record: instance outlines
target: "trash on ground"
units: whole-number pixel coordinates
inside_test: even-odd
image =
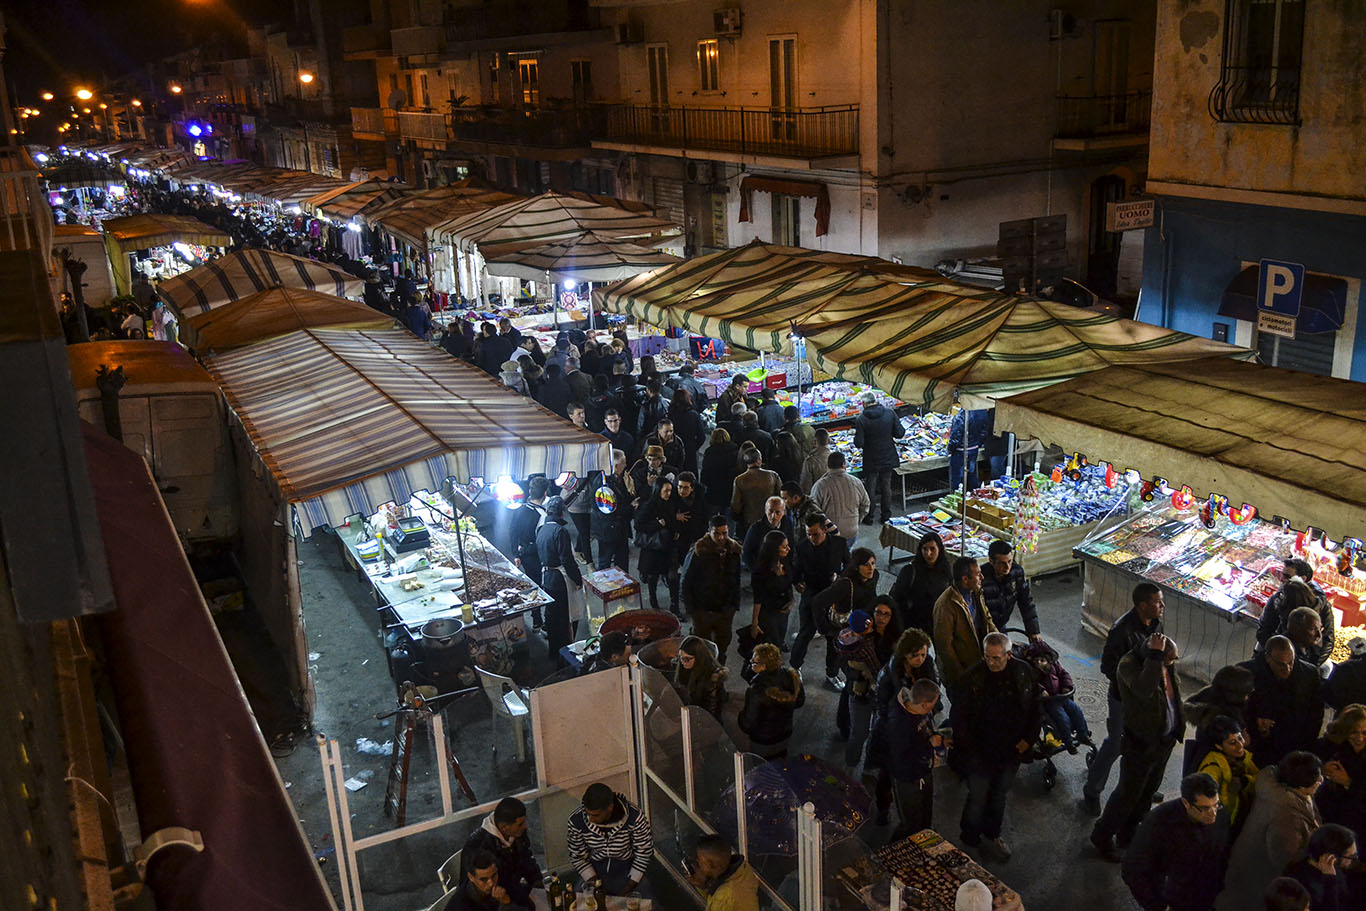
[[[357,739],[355,745],[357,752],[367,755],[382,756],[386,756],[391,754],[393,749],[393,741],[389,740],[380,744],[368,738],[363,737]]]

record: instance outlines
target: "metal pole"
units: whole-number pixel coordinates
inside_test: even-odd
[[[966,524],[967,475],[967,462],[969,427],[969,416],[967,407],[961,407],[964,425],[963,429],[961,479],[960,516],[960,556],[966,556],[968,530]]]
[[[695,812],[695,787],[693,771],[691,711],[689,706],[682,706],[681,710],[683,754],[685,777],[685,796],[688,812]]]
[[[737,840],[737,852],[748,857],[747,817],[744,782],[745,772],[743,755],[738,752],[733,753],[736,806]]]

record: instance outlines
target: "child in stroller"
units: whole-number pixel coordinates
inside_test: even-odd
[[[1014,645],[1016,656],[1029,663],[1036,670],[1039,689],[1038,696],[1047,726],[1071,755],[1077,754],[1079,745],[1092,746],[1091,733],[1081,709],[1073,699],[1074,682],[1067,670],[1061,666],[1058,654],[1050,645],[1041,641],[1025,645]]]

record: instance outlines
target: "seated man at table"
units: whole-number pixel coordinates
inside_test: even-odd
[[[731,845],[723,836],[711,834],[700,837],[697,844],[695,863],[687,878],[706,899],[705,911],[758,911],[758,878],[742,854],[733,853]]]
[[[542,874],[533,853],[527,832],[528,826],[526,808],[522,801],[512,797],[502,799],[467,840],[461,855],[462,880],[474,871],[473,859],[486,852],[493,855],[497,863],[499,883],[515,903],[531,906],[530,891],[541,884]]]
[[[447,907],[447,911],[532,911],[533,905],[529,902],[523,903],[514,901],[503,886],[499,885],[499,874],[497,860],[491,852],[479,849],[469,860],[469,870],[463,877]]]
[[[581,807],[570,816],[567,823],[567,847],[570,860],[584,885],[589,887],[595,879],[602,879],[607,894],[622,895],[641,891],[642,881],[653,854],[652,830],[648,817],[622,795],[614,792],[608,785],[598,782],[585,789]]]
[[[597,672],[626,666],[632,653],[631,641],[625,632],[619,630],[603,634],[599,640],[599,651],[592,660],[584,664],[582,672],[584,676]]]

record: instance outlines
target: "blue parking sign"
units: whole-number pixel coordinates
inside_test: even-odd
[[[1259,263],[1257,305],[1259,310],[1294,318],[1299,315],[1306,270],[1302,264],[1263,259]]]

